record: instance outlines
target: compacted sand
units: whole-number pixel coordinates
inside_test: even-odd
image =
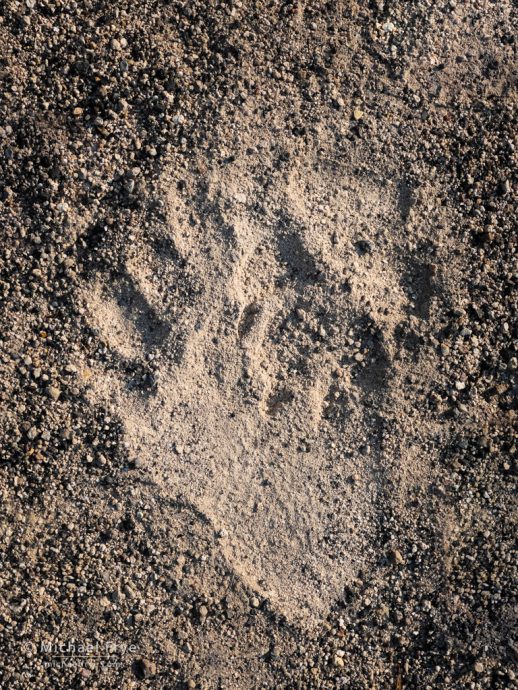
[[[0,686],[11,689],[86,688],[310,689],[515,688],[515,481],[516,374],[517,370],[515,196],[515,18],[511,2],[193,2],[148,0],[142,4],[29,0],[0,4],[1,100],[0,145],[2,448],[0,468],[1,513]]]

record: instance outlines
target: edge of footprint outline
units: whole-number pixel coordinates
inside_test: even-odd
[[[132,323],[139,335],[144,348],[148,354],[163,345],[169,336],[172,328],[156,311],[129,272],[126,271],[118,277],[111,289],[118,306],[128,321]]]
[[[253,301],[244,308],[241,314],[237,328],[239,339],[242,340],[251,333],[252,330],[263,309],[261,303],[257,301]]]

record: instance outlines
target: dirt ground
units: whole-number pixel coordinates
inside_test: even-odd
[[[12,689],[132,688],[223,690],[284,689],[505,690],[516,687],[516,407],[518,352],[516,309],[516,12],[511,2],[374,0],[367,2],[145,0],[142,4],[54,0],[3,1],[0,5],[0,218],[0,394],[2,402],[0,472],[0,687]]]

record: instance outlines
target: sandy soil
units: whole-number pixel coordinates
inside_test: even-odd
[[[2,222],[2,461],[0,469],[2,528],[1,678],[8,688],[459,688],[515,688],[514,530],[516,370],[515,101],[515,16],[510,2],[194,3],[146,1],[142,6],[28,1],[0,7],[1,75],[5,82],[0,135]],[[77,644],[98,644],[83,660]]]

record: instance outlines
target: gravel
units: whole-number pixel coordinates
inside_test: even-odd
[[[0,304],[3,327],[0,336],[1,395],[0,524],[0,678],[10,690],[61,688],[374,688],[506,689],[516,687],[515,609],[516,571],[515,533],[517,357],[515,203],[515,115],[512,94],[516,18],[511,3],[444,2],[292,3],[120,2],[26,2],[5,2],[0,9],[2,101],[0,105]],[[154,359],[118,359],[88,321],[83,300],[85,285],[118,277],[136,245],[163,222],[166,199],[159,182],[164,167],[203,176],[208,167],[223,168],[234,155],[254,162],[256,177],[266,189],[288,174],[288,156],[305,155],[324,168],[334,163],[321,154],[326,136],[337,158],[346,159],[362,181],[404,179],[399,202],[408,245],[398,262],[401,291],[415,304],[399,326],[397,364],[415,375],[400,392],[408,409],[423,411],[435,431],[430,449],[437,458],[428,492],[422,476],[401,477],[396,467],[375,466],[372,487],[380,511],[373,542],[362,545],[370,567],[337,593],[325,619],[308,626],[289,620],[231,566],[229,529],[218,530],[185,496],[163,497],[146,475],[146,462],[128,455],[122,419],[109,408],[91,404],[88,394],[92,370],[125,370],[133,391],[154,391],[159,369]],[[353,335],[335,378],[359,380],[360,404],[378,430],[394,428],[397,422],[375,397],[380,375],[369,376],[373,349],[383,365],[383,350],[367,327]],[[44,645],[73,641],[109,647],[112,664],[102,664],[100,651],[84,668],[63,665]],[[338,338],[325,322],[311,331],[312,306],[306,303],[293,311],[303,347],[330,353]],[[438,227],[450,213],[439,247],[432,236],[419,246],[406,186],[419,191]],[[439,314],[431,312],[430,287],[455,264],[461,267],[462,285],[450,287]],[[241,113],[268,123],[270,139],[256,138],[251,154],[239,149]],[[340,496],[362,484],[363,470],[375,461],[353,445],[342,454],[358,463],[353,481],[339,485]],[[350,262],[378,262],[385,237],[351,249]],[[263,223],[262,200],[232,189],[240,213],[252,208],[254,223]],[[304,266],[304,281],[316,287],[327,277]],[[376,220],[368,217],[356,236],[371,236]],[[340,416],[339,390],[325,413]],[[178,277],[177,294],[196,292]],[[397,438],[394,444],[402,455],[413,452]],[[406,438],[420,443],[418,424]],[[173,442],[178,456],[188,455],[185,445]],[[349,276],[342,276],[343,293],[350,294]],[[342,476],[338,452],[334,480]],[[333,558],[339,551],[326,535]],[[314,507],[332,514],[332,504]]]

